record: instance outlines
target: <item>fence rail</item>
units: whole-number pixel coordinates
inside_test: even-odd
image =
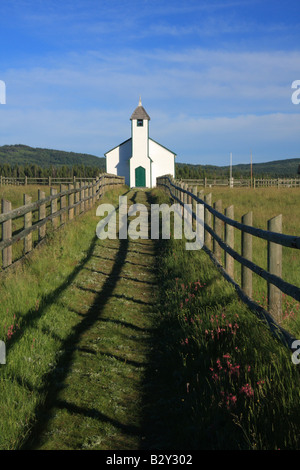
[[[212,208],[211,201],[211,194],[206,195],[203,199],[203,191],[198,191],[195,185],[188,186],[186,183],[175,181],[169,175],[157,178],[157,186],[165,189],[173,200],[181,205],[188,204],[204,204],[204,249],[222,270],[228,280],[233,284],[243,300],[247,299],[248,304],[262,315],[263,309],[252,300],[252,272],[256,274],[267,282],[268,290],[268,312],[264,312],[264,317],[272,327],[281,333],[290,346],[294,338],[279,325],[282,319],[282,292],[300,302],[300,288],[285,281],[281,278],[282,266],[282,246],[300,250],[300,237],[286,235],[281,233],[282,229],[281,223],[282,217],[280,215],[268,221],[268,230],[258,229],[252,226],[252,212],[244,215],[241,223],[234,220],[233,205],[225,209],[225,216],[222,212],[222,201],[217,201]],[[266,240],[268,244],[268,270],[263,269],[252,261],[252,236]],[[239,229],[242,234],[241,254],[234,250],[234,241],[233,228]],[[233,259],[242,265],[241,287],[234,280]],[[222,249],[225,253],[225,266],[222,266]],[[224,237],[222,224],[219,223],[224,221]],[[196,215],[193,210],[193,217],[196,221]]]
[[[75,184],[76,182],[89,181],[93,181],[96,179],[92,177],[75,177],[77,176],[69,177],[26,177],[28,176],[20,177],[8,177],[0,175],[0,186],[8,185],[21,186],[25,186],[29,185],[34,184],[49,186],[64,184]]]
[[[89,181],[76,181],[75,184],[60,185],[60,192],[57,192],[57,188],[50,188],[50,196],[45,197],[45,191],[39,190],[37,201],[33,202],[30,196],[24,194],[24,205],[17,208],[13,209],[10,201],[2,199],[1,204],[0,224],[2,225],[2,239],[0,242],[0,251],[2,251],[2,268],[5,269],[13,264],[12,247],[16,243],[24,239],[24,254],[29,253],[33,249],[32,233],[38,229],[38,240],[40,241],[45,238],[46,232],[47,222],[51,222],[54,229],[66,222],[67,218],[70,220],[89,209],[101,198],[105,191],[116,187],[125,183],[124,177],[107,174],[103,174],[99,177]],[[12,228],[12,220],[24,217],[23,227],[13,233]],[[33,224],[33,213],[37,214],[37,221]]]
[[[232,187],[251,187],[255,188],[266,187],[274,187],[278,188],[289,187],[296,187],[300,188],[300,177],[295,178],[272,178],[274,179],[266,178],[214,178],[210,178],[190,179],[182,178],[178,181],[192,185],[204,186],[204,188],[211,187],[225,186]]]

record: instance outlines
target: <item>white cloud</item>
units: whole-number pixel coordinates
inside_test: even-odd
[[[38,66],[6,70],[1,78],[5,80],[7,87],[7,104],[1,108],[1,143],[19,143],[91,153],[101,156],[106,151],[130,136],[130,124],[129,119],[141,93],[144,105],[152,119],[150,124],[151,136],[177,153],[179,158],[192,159],[209,155],[222,165],[222,155],[237,149],[241,158],[248,154],[250,146],[258,148],[263,160],[266,153],[278,158],[297,153],[299,146],[297,137],[300,121],[300,110],[291,101],[291,83],[299,77],[300,53],[296,51],[288,52],[247,52],[211,51],[198,48],[171,53],[162,49],[146,53],[129,49],[123,50],[116,54],[94,50],[84,54],[72,53],[64,57],[46,57]]]

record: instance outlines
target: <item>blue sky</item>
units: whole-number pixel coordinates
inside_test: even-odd
[[[233,155],[233,163],[249,163],[251,151],[254,163],[289,158],[300,157],[300,106],[292,103],[292,81],[300,79],[300,5],[298,0],[225,0],[64,0],[0,0],[0,79],[6,82],[6,105],[0,105],[0,144],[19,144],[93,154],[99,156],[130,137],[130,117],[141,95],[143,104],[150,117],[150,136],[176,153],[178,162],[224,165],[228,165],[231,151]]]

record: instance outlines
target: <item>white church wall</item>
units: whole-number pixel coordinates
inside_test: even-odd
[[[174,177],[175,166],[174,161],[174,154],[167,149],[151,139],[149,139],[149,154],[153,162],[152,165],[152,187],[156,186],[156,178],[163,175],[170,174]]]
[[[130,185],[129,172],[129,159],[131,155],[131,139],[130,139],[119,146],[113,149],[106,154],[106,169],[107,173],[115,174],[116,175],[125,177],[125,184]]]

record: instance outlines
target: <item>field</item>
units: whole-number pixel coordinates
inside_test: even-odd
[[[69,223],[56,233],[49,231],[46,243],[39,247],[25,263],[1,273],[0,338],[6,342],[8,351],[7,364],[0,369],[0,402],[1,418],[0,449],[208,449],[236,449],[257,450],[299,449],[299,414],[300,366],[292,363],[291,353],[271,335],[267,327],[239,300],[232,286],[225,281],[203,251],[187,252],[182,240],[144,241],[95,241],[95,229],[98,219],[92,210]],[[254,225],[266,228],[266,220],[282,211],[284,217],[284,233],[299,234],[299,221],[297,217],[297,190],[212,190],[213,201],[222,197],[224,207],[234,203],[237,221],[243,213],[253,210]],[[284,277],[299,286],[299,260],[284,253]],[[12,200],[14,208],[22,203],[23,188],[1,188],[2,197]],[[286,305],[285,323],[297,332],[297,306]],[[167,202],[166,195],[157,190],[146,193],[149,202]],[[122,189],[105,194],[105,201],[116,204],[118,195],[128,190]],[[254,261],[262,262],[266,247],[256,246]],[[263,302],[264,288],[256,281],[257,298]],[[131,194],[131,200],[144,202],[145,192]],[[26,192],[33,191],[33,199],[37,198],[37,188],[26,188]]]
[[[261,188],[257,189],[237,188],[205,188],[204,195],[212,193],[212,204],[218,200],[222,200],[222,204],[223,210],[230,205],[234,205],[234,220],[241,221],[241,216],[251,211],[253,212],[253,226],[262,229],[267,230],[267,221],[273,217],[282,214],[282,229],[283,233],[290,235],[300,236],[300,211],[299,207],[300,193],[300,189],[296,188]],[[293,285],[300,286],[300,251],[283,247],[283,255],[282,278]],[[296,335],[300,337],[299,303],[283,294],[283,322],[284,326]],[[262,268],[267,269],[267,242],[263,240],[253,237],[253,261]],[[267,283],[257,275],[253,274],[253,299],[266,307],[267,305]],[[235,228],[235,250],[241,253],[241,232]],[[239,284],[241,281],[241,268],[239,263],[235,262],[235,279]]]

